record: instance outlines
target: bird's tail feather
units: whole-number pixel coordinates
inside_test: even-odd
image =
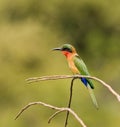
[[[93,90],[88,83],[87,87],[90,95],[93,102],[93,103],[98,110],[98,104],[95,96]]]

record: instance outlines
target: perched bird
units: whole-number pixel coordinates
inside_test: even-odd
[[[62,52],[66,57],[69,67],[71,70],[73,74],[78,74],[90,76],[90,75],[86,66],[84,62],[77,53],[76,50],[72,45],[68,44],[63,44],[62,46],[58,48],[54,48],[53,50],[57,50]],[[82,82],[87,88],[89,92],[93,102],[96,108],[98,109],[98,105],[95,97],[93,92],[94,86],[91,80],[87,78],[80,78]]]

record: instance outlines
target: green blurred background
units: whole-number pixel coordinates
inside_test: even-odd
[[[30,102],[37,101],[41,101],[61,107],[67,105],[69,96],[70,79],[66,80],[52,81],[41,82],[28,85],[25,81],[26,78],[38,76],[60,74],[71,74],[67,66],[67,63],[64,57],[58,52],[51,52],[51,48],[57,47],[65,43],[69,43],[74,45],[80,55],[84,60],[88,67],[92,75],[98,77],[108,83],[120,94],[120,41],[120,0],[103,0],[99,1],[93,0],[81,0],[77,1],[73,0],[51,0],[47,1],[43,0],[1,0],[0,3],[0,72],[1,70],[0,79],[0,126],[3,127],[54,127],[63,127],[66,113],[62,113],[53,120],[51,124],[47,123],[48,118],[54,111],[48,109],[44,107],[34,106],[22,114],[22,115],[16,122],[14,119],[19,110],[24,106]],[[100,109],[97,111],[94,107],[87,91],[80,81],[76,80],[75,82],[72,105],[72,109],[78,114],[89,127],[120,127],[120,104],[112,94],[108,90],[98,83],[94,82],[96,88],[95,90],[95,94],[99,103]],[[68,127],[78,127],[80,126],[76,120],[70,115],[69,123]]]

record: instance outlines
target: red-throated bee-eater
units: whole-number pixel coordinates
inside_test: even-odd
[[[58,50],[62,52],[66,57],[69,67],[71,70],[73,74],[78,74],[85,75],[89,76],[90,75],[86,66],[84,62],[77,53],[75,49],[72,45],[68,44],[66,44],[62,45],[62,46],[58,48],[54,48],[53,50]],[[87,78],[80,78],[82,82],[87,88],[89,92],[93,102],[96,108],[98,109],[98,105],[95,97],[93,92],[94,86],[91,80]]]

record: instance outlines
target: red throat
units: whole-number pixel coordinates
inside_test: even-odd
[[[67,58],[71,56],[71,53],[67,51],[62,51],[62,52]]]

